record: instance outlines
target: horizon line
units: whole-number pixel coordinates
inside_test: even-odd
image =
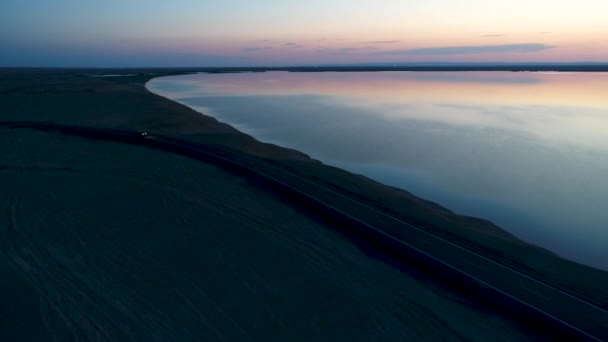
[[[313,68],[317,67],[324,68],[332,67],[337,68],[369,67],[386,68],[429,67],[476,67],[480,66],[489,67],[525,67],[529,66],[540,67],[544,67],[559,66],[566,67],[570,66],[583,67],[587,66],[592,67],[608,67],[608,61],[598,62],[590,62],[583,61],[571,62],[469,62],[445,61],[447,62],[372,62],[350,63],[317,63],[295,64],[273,65],[243,65],[207,66],[203,65],[195,66],[162,66],[155,65],[129,66],[0,66],[0,69],[269,69],[292,68]]]

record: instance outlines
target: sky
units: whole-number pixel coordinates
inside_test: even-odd
[[[470,0],[174,0],[0,0],[0,66],[105,67],[160,66],[263,66],[381,63],[449,62],[608,62],[608,0],[516,0],[504,1]]]

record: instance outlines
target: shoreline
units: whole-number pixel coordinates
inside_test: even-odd
[[[447,218],[448,222],[457,221],[456,227],[442,227],[450,238],[457,240],[464,245],[475,248],[479,247],[487,252],[490,257],[507,257],[506,262],[529,268],[531,259],[545,259],[537,262],[543,266],[531,267],[534,273],[542,274],[547,271],[553,275],[558,275],[561,281],[570,282],[560,275],[561,264],[575,266],[565,267],[575,269],[579,267],[598,273],[602,283],[608,285],[608,271],[586,265],[564,258],[553,252],[529,242],[520,239],[499,226],[488,220],[476,217],[457,214],[437,203],[416,196],[403,189],[388,185],[359,174],[355,174],[312,158],[300,151],[269,143],[261,142],[254,137],[240,131],[233,127],[214,118],[180,103],[151,91],[145,86],[146,90],[152,94],[183,107],[204,118],[216,120],[219,125],[227,125],[256,145],[270,147],[269,150],[280,150],[288,153],[279,157],[274,154],[268,155],[263,151],[250,148],[253,146],[239,146],[227,141],[226,146],[234,149],[266,158],[272,159],[279,164],[283,164],[291,170],[305,169],[304,176],[312,176],[311,179],[319,179],[325,184],[333,186],[347,194],[365,199],[392,213],[401,214],[420,223],[445,224],[447,220],[434,220],[439,217]],[[398,203],[410,202],[408,206],[413,205],[417,209],[404,211],[397,208],[394,197],[398,197]],[[599,301],[601,306],[608,307],[608,291],[593,291],[594,293],[605,299]],[[326,179],[319,177],[319,169],[329,170],[341,176],[332,175]],[[355,182],[361,183],[353,189],[345,185],[344,179],[349,179],[346,183]],[[382,193],[375,201],[373,191],[378,191]],[[603,288],[592,284],[584,284],[593,288]],[[384,196],[390,197],[392,201],[385,202]],[[311,163],[308,168],[304,167],[307,163]],[[471,226],[462,228],[462,224]],[[157,76],[150,79],[159,78],[164,76]],[[365,183],[365,188],[360,186]]]
[[[113,77],[107,78],[83,77],[82,72],[64,71],[43,71],[41,75],[33,75],[34,83],[23,81],[15,86],[0,88],[0,93],[9,103],[6,119],[49,121],[57,123],[146,131],[177,137],[199,143],[222,146],[256,156],[321,184],[402,218],[426,225],[436,233],[500,262],[511,265],[548,282],[559,284],[564,289],[603,307],[608,307],[608,272],[566,260],[546,250],[518,239],[489,221],[458,215],[436,204],[414,196],[406,191],[381,184],[366,177],[323,164],[298,151],[260,142],[228,125],[147,90],[145,84],[152,78],[179,74],[184,72],[167,71],[153,75],[139,73],[133,77]],[[61,73],[67,80],[51,79],[47,88],[37,80],[54,73]],[[83,115],[83,108],[94,108],[89,110],[90,115]],[[106,74],[102,69],[89,72]],[[124,108],[122,112],[116,112],[114,108]],[[399,235],[398,230],[389,233]],[[53,86],[59,82],[61,87]]]
[[[426,203],[441,210],[462,218],[465,218],[484,223],[497,229],[508,238],[511,238],[525,244],[528,244],[543,250],[560,258],[602,271],[608,271],[597,267],[585,264],[581,262],[569,259],[553,251],[529,241],[520,238],[506,229],[495,223],[490,219],[484,218],[477,216],[458,213],[438,202],[413,194],[405,188],[401,188],[395,185],[386,184],[381,180],[376,179],[362,173],[358,173],[347,169],[310,156],[306,153],[301,151],[296,148],[283,146],[280,142],[266,141],[260,140],[252,134],[241,131],[239,128],[232,125],[204,112],[179,101],[170,98],[159,93],[154,92],[148,85],[153,79],[161,79],[166,76],[152,77],[145,85],[146,90],[151,93],[162,98],[185,107],[203,117],[207,118],[211,118],[218,121],[218,123],[228,125],[242,135],[252,138],[256,143],[274,146],[280,149],[288,151],[292,151],[296,154],[303,156],[312,162],[319,163],[325,167],[339,170],[353,177],[361,177],[370,182],[376,183],[385,188],[391,188],[395,191],[404,193],[413,198],[414,200]],[[209,72],[199,72],[202,73],[211,73]],[[167,75],[171,77],[176,75]]]

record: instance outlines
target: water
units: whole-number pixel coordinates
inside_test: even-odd
[[[205,74],[156,78],[147,85],[149,89],[223,121],[261,140],[300,150],[319,160],[409,191],[421,197],[437,202],[458,213],[489,219],[520,238],[544,247],[572,260],[608,270],[608,95],[608,74],[594,73],[436,72],[290,73],[286,72]]]

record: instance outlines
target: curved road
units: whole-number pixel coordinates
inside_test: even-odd
[[[608,311],[604,309],[449,241],[418,226],[395,217],[359,201],[273,165],[261,159],[216,146],[203,145],[165,136],[138,132],[63,125],[35,122],[0,122],[3,127],[59,131],[66,134],[130,143],[164,150],[211,162],[254,177],[296,203],[310,207],[344,231],[380,248],[384,252],[424,271],[436,277],[446,285],[464,292],[482,302],[539,328],[553,338],[567,340],[608,341]],[[386,227],[399,229],[406,233],[398,238],[386,233]]]

